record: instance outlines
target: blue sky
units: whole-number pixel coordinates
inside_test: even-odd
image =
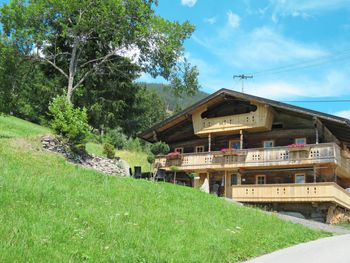
[[[198,66],[200,73],[199,79],[203,90],[207,92],[213,92],[221,88],[240,90],[240,82],[231,78],[235,74],[254,74],[254,79],[245,81],[245,92],[260,96],[284,101],[299,100],[325,100],[350,99],[350,0],[345,0],[270,0],[222,0],[218,1],[206,0],[160,0],[157,12],[168,19],[182,21],[188,20],[197,27],[192,37],[185,44],[187,57],[191,63]],[[350,118],[350,102],[346,103],[292,103],[294,104]],[[150,77],[143,75],[142,80],[151,81]]]
[[[182,22],[188,20],[197,27],[192,37],[185,42],[186,56],[191,63],[198,66],[200,74],[199,79],[202,90],[211,93],[221,88],[240,90],[240,82],[231,77],[236,74],[252,74],[254,78],[245,82],[245,93],[283,101],[304,100],[327,100],[350,99],[350,0],[215,0],[159,0],[159,5],[156,10],[158,14],[168,19]],[[292,103],[300,106],[314,109],[350,118],[350,102],[346,103]],[[162,82],[161,78],[154,81],[149,75],[143,75],[140,80],[150,82]],[[0,0],[1,4],[9,1]]]

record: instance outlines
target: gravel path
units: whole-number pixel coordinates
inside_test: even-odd
[[[280,218],[284,220],[299,224],[301,224],[307,227],[318,230],[323,230],[329,232],[331,232],[338,235],[350,234],[350,230],[348,230],[344,228],[333,225],[318,222],[310,220],[303,219],[295,217],[277,213],[273,213],[271,214],[275,214]],[[350,263],[350,258],[349,261]]]
[[[344,228],[332,225],[318,222],[310,220],[304,219],[299,218],[287,215],[271,212],[264,211],[262,210],[264,212],[275,215],[284,220],[289,221],[293,223],[301,224],[307,227],[318,230],[321,230],[333,233],[339,235],[350,234],[350,230],[348,230]],[[228,198],[223,198],[226,200],[233,203],[240,205],[242,205],[242,204],[233,200]],[[349,261],[350,263],[350,258]]]

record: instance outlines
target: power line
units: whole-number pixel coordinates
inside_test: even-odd
[[[341,51],[330,54],[331,55],[324,56],[320,58],[312,60],[299,62],[283,66],[268,69],[254,72],[252,73],[253,75],[264,74],[274,74],[291,71],[301,69],[313,67],[329,63],[346,59],[350,56],[350,49],[346,49],[346,50]]]
[[[304,100],[297,100],[283,101],[281,102],[290,103],[343,103],[350,102],[350,98],[349,100],[314,100],[310,101]]]

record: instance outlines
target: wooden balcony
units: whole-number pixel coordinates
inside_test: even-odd
[[[263,203],[282,202],[328,202],[336,204],[345,208],[350,209],[350,193],[347,192],[335,183],[310,183],[308,184],[281,184],[259,185],[242,185],[232,186],[232,198],[237,201],[242,202]]]
[[[339,146],[333,143],[326,143],[320,144],[307,145],[303,147],[279,147],[237,150],[230,154],[224,154],[220,152],[188,153],[182,154],[180,159],[170,159],[166,156],[158,156],[156,160],[162,168],[167,169],[171,166],[177,166],[180,170],[187,171],[191,171],[209,169],[225,170],[243,168],[285,167],[302,166],[311,166],[315,164],[324,164],[343,165],[344,171],[348,172],[350,177],[350,160],[343,157],[340,150]]]
[[[202,108],[200,109],[192,115],[193,123],[194,133],[198,135],[205,135],[211,133],[225,133],[230,132],[231,134],[236,132],[238,134],[240,130],[261,131],[266,131],[270,130],[273,120],[273,114],[270,108],[265,106],[264,104],[256,104],[257,110],[253,112],[242,114],[227,116],[223,117],[207,118],[202,119],[201,114],[208,109],[206,108]]]

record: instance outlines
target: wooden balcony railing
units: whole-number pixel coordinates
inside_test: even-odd
[[[252,202],[256,203],[263,202],[329,202],[334,203],[350,210],[350,193],[346,192],[345,190],[335,183],[311,183],[309,184],[287,184],[243,185],[232,186],[232,198],[237,201],[242,202]]]
[[[188,153],[182,154],[180,158],[176,159],[170,159],[165,156],[157,156],[156,161],[165,169],[171,166],[177,166],[181,169],[193,170],[206,168],[211,169],[229,168],[252,167],[282,166],[287,165],[307,165],[321,163],[335,163],[338,157],[341,159],[340,153],[338,153],[337,145],[333,143],[327,143],[323,144],[318,144],[308,145],[301,147],[290,147],[286,146],[282,147],[265,148],[236,150],[231,154],[224,154],[220,152]]]

